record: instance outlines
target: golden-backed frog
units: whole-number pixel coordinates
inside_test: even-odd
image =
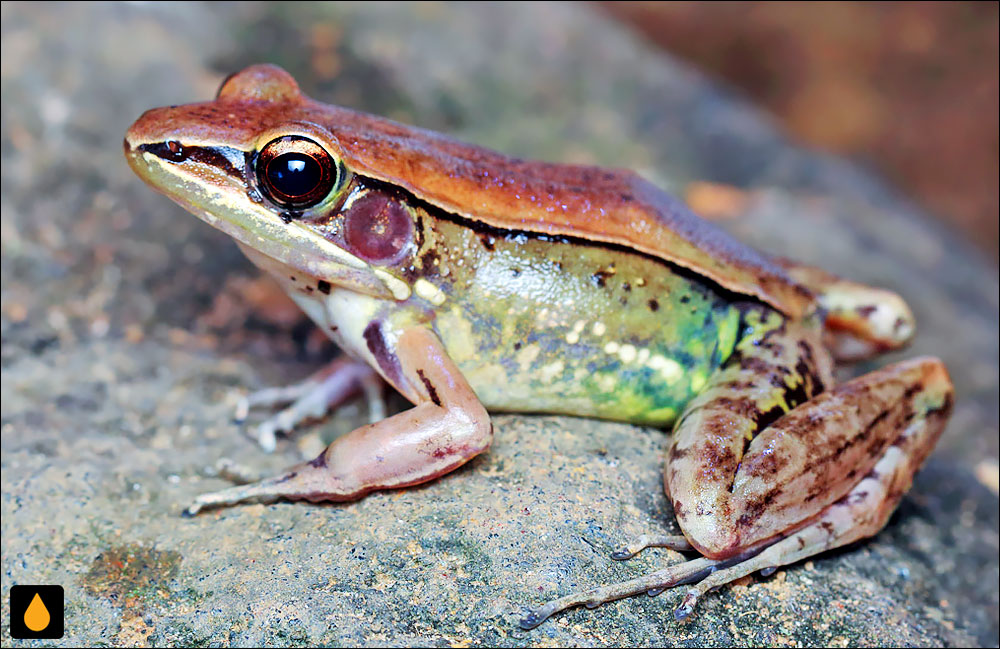
[[[755,252],[691,213],[684,205],[632,172],[521,160],[400,123],[311,100],[282,69],[258,64],[226,79],[213,102],[148,110],[129,130],[123,146],[130,165],[144,181],[233,238],[347,354],[301,385],[252,395],[242,408],[292,403],[258,429],[262,446],[273,448],[275,434],[343,402],[360,391],[377,394],[380,377],[413,403],[414,407],[343,435],[316,457],[273,478],[201,496],[186,512],[253,500],[350,501],[377,490],[410,486],[443,476],[489,448],[494,432],[488,411],[529,411],[602,418],[673,429],[665,462],[664,485],[683,536],[644,537],[612,555],[622,560],[653,544],[700,553],[700,557],[627,582],[562,597],[532,611],[520,623],[529,629],[561,609],[688,584],[676,617],[684,618],[704,592],[758,570],[763,572],[874,534],[882,528],[945,425],[952,403],[952,387],[942,363],[933,357],[904,361],[836,385],[832,362],[871,355],[902,346],[913,334],[913,317],[899,296]]]

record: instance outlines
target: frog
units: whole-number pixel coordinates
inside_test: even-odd
[[[349,501],[438,479],[488,450],[495,433],[489,412],[526,412],[597,418],[669,430],[664,464],[664,490],[681,534],[649,534],[627,542],[610,557],[623,561],[652,546],[700,555],[628,581],[570,593],[530,609],[519,624],[527,630],[567,608],[686,586],[674,617],[685,620],[705,593],[754,573],[764,574],[880,532],[947,424],[955,396],[943,361],[930,356],[898,361],[838,383],[833,368],[901,348],[915,335],[914,316],[901,297],[791,260],[758,253],[633,171],[525,160],[395,121],[310,99],[286,71],[263,63],[229,76],[211,101],[148,110],[128,130],[123,143],[128,164],[143,181],[232,238],[345,353],[299,385],[264,390],[246,397],[239,409],[284,407],[257,428],[260,446],[273,451],[277,436],[362,394],[369,396],[372,422],[336,438],[322,453],[275,476],[199,496],[185,513],[249,502]],[[378,396],[387,383],[413,406],[387,417]]]

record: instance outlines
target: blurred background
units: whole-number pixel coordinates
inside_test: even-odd
[[[786,129],[806,144],[850,157],[874,167],[935,214],[960,229],[997,262],[998,254],[998,51],[998,2],[749,2],[601,2],[602,9],[645,35],[659,46],[689,61],[711,75],[732,84],[774,113]]]

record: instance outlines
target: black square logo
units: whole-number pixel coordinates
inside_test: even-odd
[[[64,588],[58,585],[17,585],[10,588],[10,636],[16,639],[58,639],[64,636]]]

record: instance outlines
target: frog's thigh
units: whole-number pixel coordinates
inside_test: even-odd
[[[207,506],[227,505],[250,500],[267,502],[282,498],[318,502],[355,500],[374,490],[407,486],[427,481],[451,471],[486,449],[492,440],[492,425],[486,411],[435,335],[422,327],[404,331],[394,352],[417,406],[374,424],[359,428],[336,440],[315,459],[292,467],[283,474],[260,482],[199,497],[186,513],[193,514]]]
[[[718,398],[702,405],[702,415],[685,418],[669,462],[668,482],[679,523],[692,544],[709,557],[725,557],[785,535],[803,525],[851,492],[882,460],[896,462],[887,496],[877,499],[866,493],[865,518],[852,511],[856,530],[849,536],[838,535],[837,546],[878,532],[943,429],[951,401],[952,388],[945,369],[938,360],[926,358],[899,363],[868,374],[817,395],[738,442],[743,446],[731,461],[712,467],[711,458],[716,440],[725,438],[726,415],[719,409]],[[708,426],[697,431],[689,426]]]
[[[748,560],[715,572],[688,590],[682,604],[674,614],[680,619],[689,615],[698,599],[708,591],[757,571],[771,572],[776,567],[793,563],[813,555],[874,535],[884,527],[902,496],[909,490],[914,475],[933,448],[949,416],[952,400],[952,388],[944,367],[937,359],[923,358],[898,364],[873,373],[893,376],[887,382],[908,378],[911,394],[903,399],[910,404],[911,410],[892,442],[877,459],[875,464],[848,493],[831,504],[796,530],[782,535],[779,540]],[[864,391],[873,378],[871,374],[841,386],[848,391]]]

